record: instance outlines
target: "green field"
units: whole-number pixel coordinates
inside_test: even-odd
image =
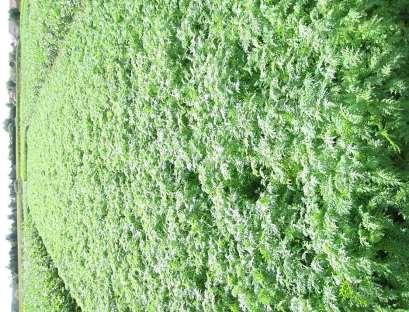
[[[120,0],[24,0],[21,16],[21,71],[19,113],[20,170],[24,182],[22,295],[20,303],[23,311],[329,311],[409,311],[409,0],[318,0],[242,0],[158,1]]]

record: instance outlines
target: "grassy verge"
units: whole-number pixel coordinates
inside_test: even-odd
[[[16,122],[15,120],[16,128],[16,184],[17,188],[16,193],[17,217],[17,235],[18,257],[18,287],[17,294],[18,306],[19,306],[18,310],[22,312],[21,300],[23,292],[22,287],[22,278],[21,280],[22,272],[23,244],[23,235],[22,231],[23,217],[23,198],[22,187],[21,187],[23,179],[21,169],[21,146],[20,148],[21,140],[20,106],[21,97],[20,99],[21,83],[21,45],[20,40],[17,47],[16,60],[16,68],[17,73],[16,78],[17,85],[16,104]],[[20,1],[20,8],[24,8],[24,0]],[[20,26],[20,32],[21,30],[21,24]]]

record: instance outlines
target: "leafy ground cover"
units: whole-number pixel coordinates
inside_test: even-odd
[[[80,311],[75,302],[70,296],[58,274],[58,270],[53,264],[42,242],[30,217],[29,213],[26,212],[23,228],[24,246],[24,261],[22,264],[22,277],[21,281],[23,289],[20,308],[23,311],[68,312]]]
[[[369,311],[404,311],[409,309],[408,198],[409,70],[408,1],[156,1],[92,1],[83,1],[77,15],[63,22],[64,38],[54,40],[59,56],[38,61],[30,55],[44,55],[44,45],[21,51],[27,67],[23,106],[27,126],[27,198],[30,214],[52,262],[69,292],[83,311]],[[44,13],[31,2],[30,14],[22,17],[30,24],[35,15],[44,21]],[[46,38],[47,29],[41,29],[37,38]],[[58,12],[67,2],[54,2]]]
[[[47,252],[32,220],[27,206],[25,206],[25,195],[23,191],[26,178],[26,137],[30,115],[28,110],[32,106],[23,104],[35,102],[35,97],[45,80],[47,73],[58,53],[58,43],[62,41],[64,34],[69,27],[79,2],[75,1],[21,1],[20,6],[23,11],[21,24],[24,58],[22,62],[24,66],[23,79],[19,78],[17,99],[18,113],[16,120],[18,128],[16,135],[18,148],[16,149],[17,155],[18,170],[17,174],[19,183],[14,183],[14,187],[19,186],[18,190],[13,188],[17,195],[19,238],[19,285],[18,296],[19,306],[12,308],[22,311],[80,311],[66,288],[63,281],[58,275],[58,271]],[[21,57],[17,56],[16,62],[20,62]]]
[[[48,73],[58,54],[59,47],[72,23],[75,15],[80,9],[80,0],[60,0],[54,1],[48,0],[44,1],[34,0],[26,0],[22,3],[23,7],[22,10],[24,11],[22,15],[21,26],[23,30],[20,35],[23,46],[24,77],[21,89],[24,101],[33,103],[36,99],[43,83],[47,80]],[[32,106],[25,105],[26,111]]]

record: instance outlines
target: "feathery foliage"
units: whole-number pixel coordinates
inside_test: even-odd
[[[52,261],[48,255],[31,219],[29,211],[26,210],[23,228],[23,235],[24,239],[23,250],[22,279],[22,288],[25,290],[22,292],[21,305],[22,311],[63,312],[73,312],[80,311],[75,302],[70,296],[68,290],[65,289],[65,285],[59,277],[57,268],[53,265]]]
[[[29,121],[27,164],[28,201],[32,218],[58,272],[83,311],[328,311],[404,311],[409,309],[408,155],[409,151],[409,44],[407,12],[408,1],[325,0],[239,1],[119,1],[85,0],[77,16],[64,23],[64,40],[52,36],[59,53],[45,54],[47,30],[39,29],[34,38],[23,32],[26,44],[23,53],[27,81],[23,90],[25,123]],[[45,20],[39,3],[33,0],[26,25]],[[54,7],[63,8],[59,0]]]

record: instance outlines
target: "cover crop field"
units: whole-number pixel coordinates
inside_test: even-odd
[[[21,83],[19,109],[20,170],[24,184],[22,295],[20,305],[23,311],[313,311],[409,311],[409,0],[242,0],[152,1],[126,0],[24,0],[21,15]]]

